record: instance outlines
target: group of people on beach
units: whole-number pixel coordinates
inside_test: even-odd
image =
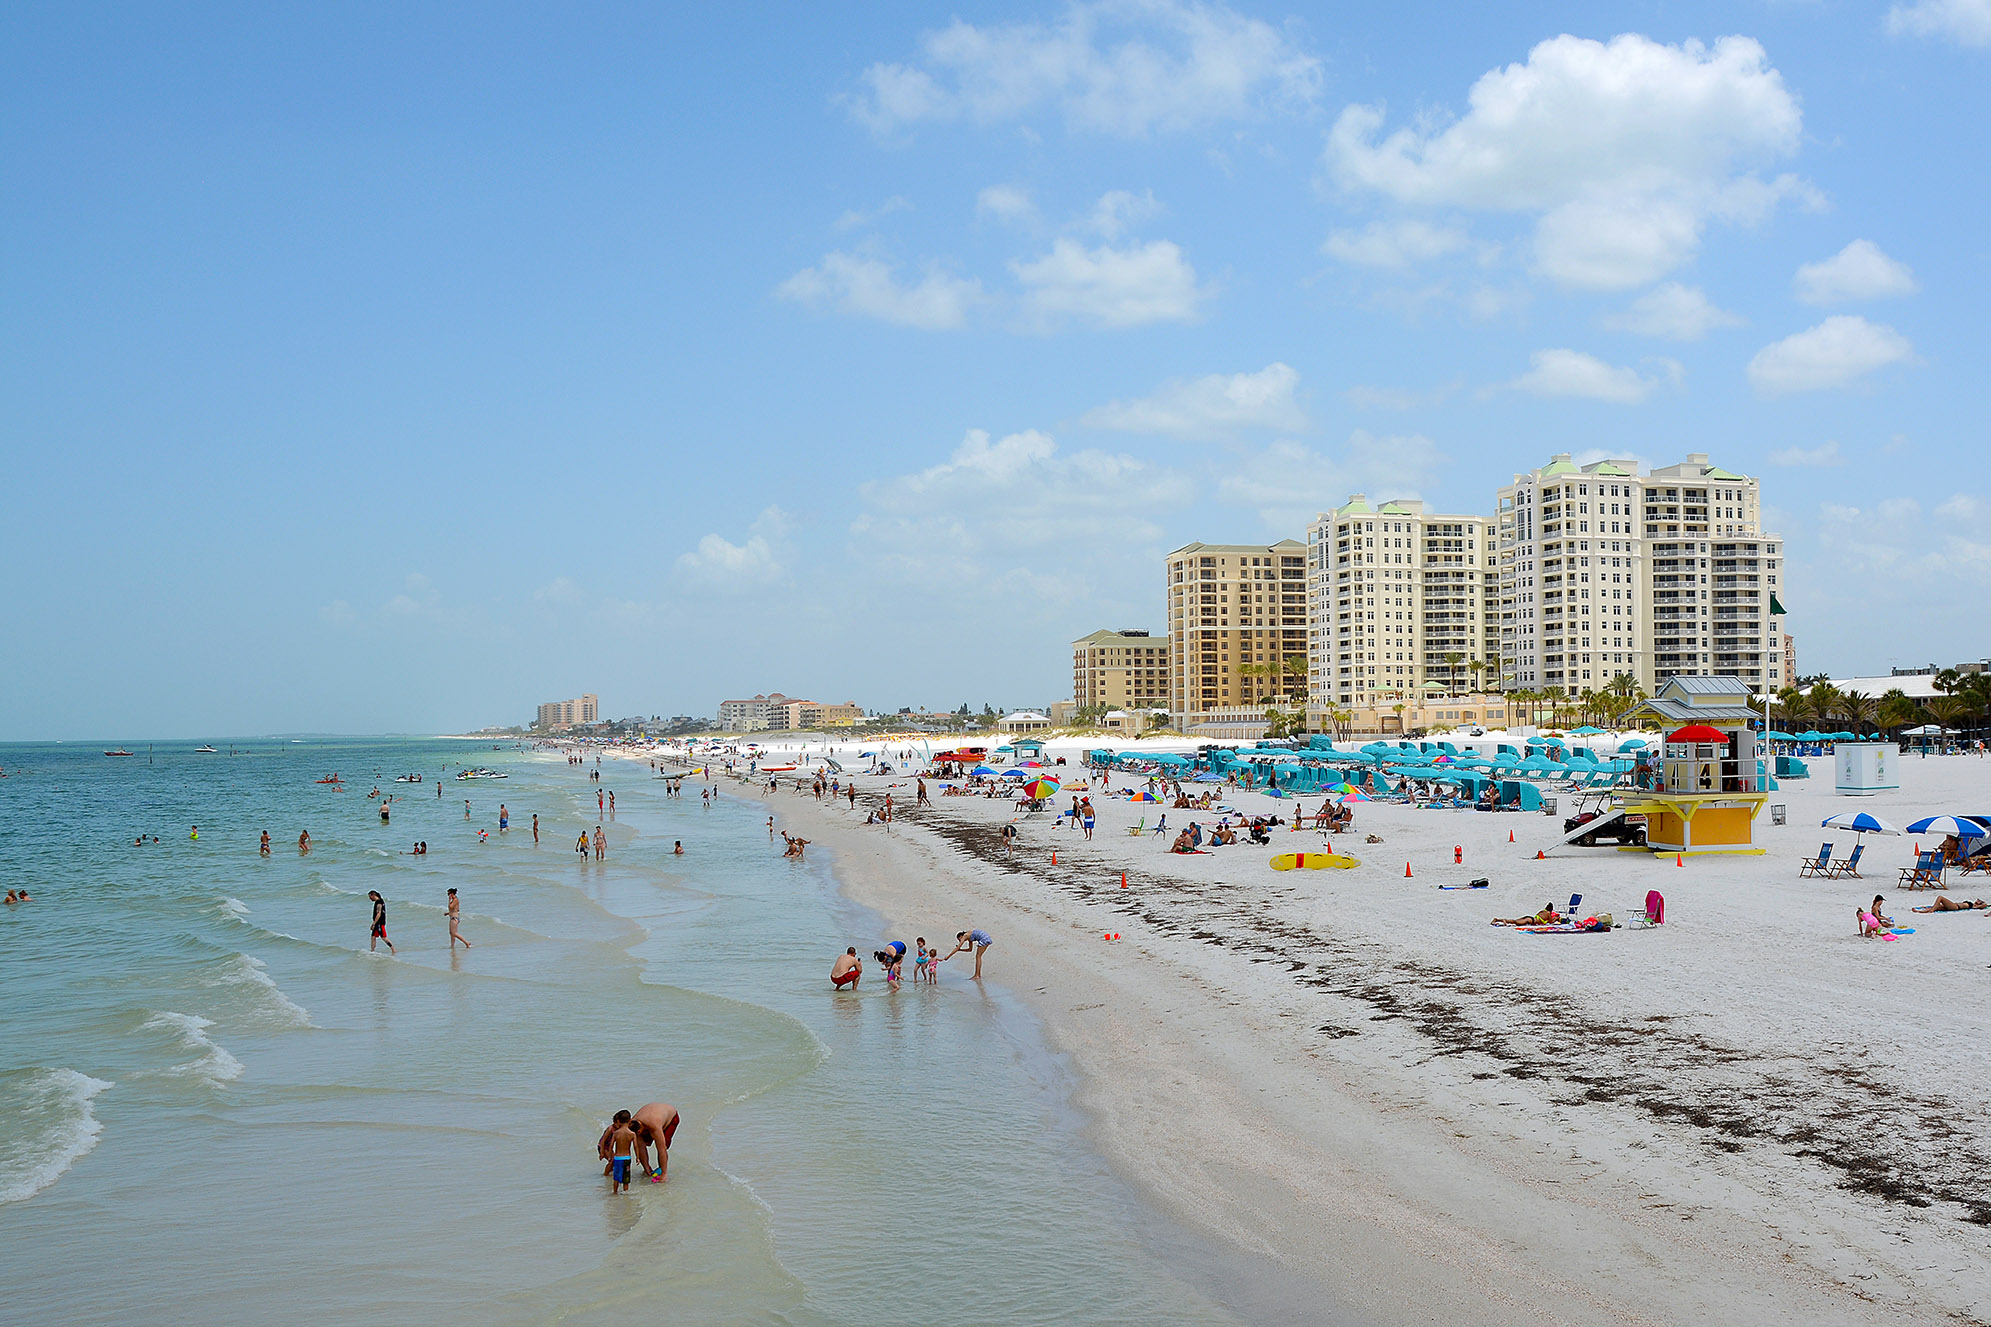
[[[669,1148],[680,1121],[678,1110],[668,1103],[650,1102],[634,1110],[618,1110],[597,1141],[598,1156],[604,1163],[603,1175],[609,1179],[609,1193],[628,1192],[632,1162],[640,1164],[643,1174],[653,1183],[666,1182]],[[652,1147],[657,1158],[653,1168],[649,1158]]]
[[[1884,896],[1876,894],[1869,905],[1856,905],[1856,925],[1861,938],[1891,938],[1896,922],[1883,913]],[[1913,912],[1924,914],[1959,911],[1991,910],[1991,902],[1984,899],[1970,900],[1954,900],[1940,893],[1930,904],[1914,907]]]
[[[376,890],[369,890],[367,896],[372,906],[369,952],[376,952],[378,944],[385,943],[391,955],[397,955],[398,951],[387,934],[387,911],[383,896]],[[446,918],[451,952],[459,942],[467,950],[472,944],[460,934],[460,902],[457,888],[451,887],[446,890]]]
[[[956,947],[943,956],[936,948],[929,949],[924,937],[917,937],[912,952],[915,963],[914,984],[937,984],[937,965],[957,954],[971,950],[975,959],[974,980],[982,977],[982,956],[993,942],[987,933],[979,929],[958,931]],[[830,975],[833,989],[856,989],[862,975],[862,963],[853,944],[834,960]],[[891,941],[873,954],[884,971],[888,988],[896,990],[903,980],[902,965],[909,951],[905,941]]]

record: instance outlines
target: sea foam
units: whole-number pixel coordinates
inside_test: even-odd
[[[0,1073],[0,1105],[9,1124],[0,1133],[0,1204],[23,1201],[53,1184],[75,1162],[95,1147],[103,1127],[93,1113],[91,1099],[115,1085],[68,1068],[33,1068]]]
[[[219,971],[204,983],[211,987],[239,989],[255,1003],[255,1013],[285,1027],[307,1027],[312,1025],[309,1012],[291,999],[267,973],[265,964],[252,956],[238,952],[223,963]]]
[[[241,1077],[245,1070],[241,1062],[207,1036],[205,1030],[214,1024],[204,1017],[173,1011],[158,1011],[141,1025],[141,1030],[159,1030],[174,1033],[185,1049],[199,1051],[197,1058],[160,1072],[167,1076],[203,1078],[213,1087]]]

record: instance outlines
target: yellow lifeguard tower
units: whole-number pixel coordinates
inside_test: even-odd
[[[1672,729],[1663,739],[1658,758],[1641,769],[1639,790],[1626,796],[1625,813],[1646,816],[1646,844],[1651,851],[1687,855],[1738,854],[1761,855],[1765,850],[1753,844],[1753,823],[1768,797],[1747,684],[1733,677],[1695,676],[1669,679],[1656,696],[1633,709],[1627,717],[1653,716]]]

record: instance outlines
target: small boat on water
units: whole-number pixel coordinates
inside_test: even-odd
[[[397,776],[394,781],[397,783],[420,783],[424,781],[422,775],[410,774],[409,775]]]
[[[195,754],[214,754],[218,753],[216,748],[211,745],[203,745],[195,750]]]
[[[509,774],[480,767],[461,770],[455,777],[459,780],[488,779],[507,779]]]
[[[121,748],[104,751],[103,755],[111,757],[131,757],[134,753]]]

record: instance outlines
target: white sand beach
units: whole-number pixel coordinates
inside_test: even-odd
[[[1105,1155],[1174,1215],[1319,1285],[1323,1308],[1382,1323],[1969,1322],[1991,1320],[1991,1109],[1991,913],[1912,914],[1933,896],[1894,888],[1910,839],[1870,837],[1860,880],[1799,879],[1798,860],[1832,839],[1843,857],[1854,838],[1817,828],[1823,816],[1862,808],[1900,825],[1923,814],[1991,811],[1991,760],[1941,757],[1900,761],[1902,789],[1861,800],[1833,794],[1827,761],[1773,795],[1789,823],[1757,825],[1765,856],[1676,860],[1607,848],[1555,848],[1562,818],[1360,803],[1355,831],[1332,845],[1363,860],[1355,870],[1273,872],[1271,854],[1325,847],[1313,830],[1187,857],[1128,829],[1164,809],[1101,797],[1096,839],[1000,800],[940,796],[916,809],[910,775],[858,776],[857,811],[792,790],[794,772],[768,800],[783,825],[831,851],[846,891],[895,923],[894,939],[988,929],[987,973],[1031,1002],[1080,1076],[1078,1100]],[[1534,935],[1488,925],[1582,893],[1584,911],[1629,916],[1655,887],[1666,895],[1666,925],[1597,935]],[[1887,943],[1857,937],[1853,911],[1877,891],[1909,934]],[[1245,813],[1290,815],[1293,802],[1231,790],[1225,800]],[[890,830],[862,822],[890,788],[899,815]],[[1054,743],[1068,779],[1090,741]],[[1952,881],[1950,897],[1991,896],[1982,877]],[[1016,818],[1018,849],[1005,856],[997,830]],[[972,965],[956,958],[942,984],[965,983]],[[804,751],[769,745],[768,764]],[[825,937],[824,968],[846,938]],[[1484,876],[1489,889],[1440,890]]]

